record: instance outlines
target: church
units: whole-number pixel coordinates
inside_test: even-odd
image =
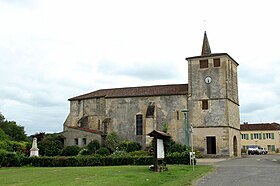
[[[107,134],[114,131],[123,140],[129,140],[139,142],[143,149],[153,140],[147,134],[154,130],[160,130],[167,129],[168,132],[176,142],[190,146],[192,142],[194,147],[200,151],[204,155],[212,157],[232,157],[241,155],[240,136],[240,122],[238,88],[238,78],[237,69],[239,64],[227,53],[211,53],[210,47],[206,32],[205,31],[203,41],[201,55],[186,58],[188,65],[188,84],[177,84],[131,87],[108,89],[102,89],[71,98],[69,99],[70,103],[70,112],[64,123],[63,134],[65,138],[64,145],[69,146],[76,145],[81,147],[85,146],[91,141],[95,139],[103,143]]]

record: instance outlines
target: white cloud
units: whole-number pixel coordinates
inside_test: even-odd
[[[280,43],[278,20],[279,14],[277,1],[266,2],[262,1],[206,1],[200,0],[192,2],[182,0],[174,1],[165,0],[141,1],[122,0],[116,1],[110,0],[96,1],[86,0],[82,1],[72,0],[39,0],[9,1],[0,1],[0,79],[0,110],[8,119],[12,119],[23,125],[29,134],[39,131],[56,132],[62,130],[62,125],[69,111],[67,98],[75,96],[102,88],[122,87],[159,84],[182,83],[187,83],[187,64],[185,57],[195,56],[200,54],[203,33],[206,28],[210,42],[212,52],[225,52],[232,56],[239,64],[239,89],[241,109],[241,121],[280,121],[277,111],[279,107],[279,88],[280,83],[278,42]],[[266,116],[260,117],[264,111]]]

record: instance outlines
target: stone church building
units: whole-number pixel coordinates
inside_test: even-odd
[[[106,89],[102,89],[75,97],[69,99],[70,103],[70,112],[64,124],[64,129],[63,134],[65,138],[65,146],[75,145],[84,146],[94,139],[98,139],[102,144],[108,133],[115,131],[121,139],[126,139],[139,142],[143,148],[151,142],[151,138],[147,134],[154,130],[162,130],[167,127],[169,133],[175,141],[184,144],[190,145],[190,134],[188,130],[192,124],[193,130],[193,141],[194,147],[204,154],[211,156],[240,156],[241,152],[240,141],[240,125],[237,70],[238,64],[231,56],[226,53],[211,53],[210,47],[207,36],[205,31],[201,55],[187,58],[188,66],[188,84],[178,84],[146,86],[122,88]],[[188,111],[186,115],[182,112],[183,109]]]

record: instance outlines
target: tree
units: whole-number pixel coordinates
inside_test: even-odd
[[[10,140],[15,141],[28,141],[28,138],[26,134],[25,135],[24,127],[22,126],[17,125],[15,121],[7,121],[4,116],[0,113],[0,127],[4,132],[8,137],[9,135]]]
[[[60,155],[61,152],[63,148],[63,139],[62,135],[58,134],[46,134],[42,140],[38,142],[39,154],[45,156],[55,156]]]
[[[117,146],[119,145],[120,141],[118,136],[116,132],[112,131],[114,132],[109,133],[106,137],[105,144],[108,149],[112,152],[114,152],[115,151]]]

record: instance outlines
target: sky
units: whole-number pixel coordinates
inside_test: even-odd
[[[187,83],[187,63],[185,58],[200,55],[204,32],[206,29],[212,53],[227,53],[239,63],[238,72],[239,86],[240,118],[241,122],[257,123],[264,122],[280,122],[280,47],[279,2],[275,0],[199,0],[193,1],[185,0],[43,0],[0,0],[0,111],[7,120],[13,120],[23,127],[28,135],[40,132],[54,133],[62,131],[64,122],[69,112],[69,98],[100,89],[107,88]]]

